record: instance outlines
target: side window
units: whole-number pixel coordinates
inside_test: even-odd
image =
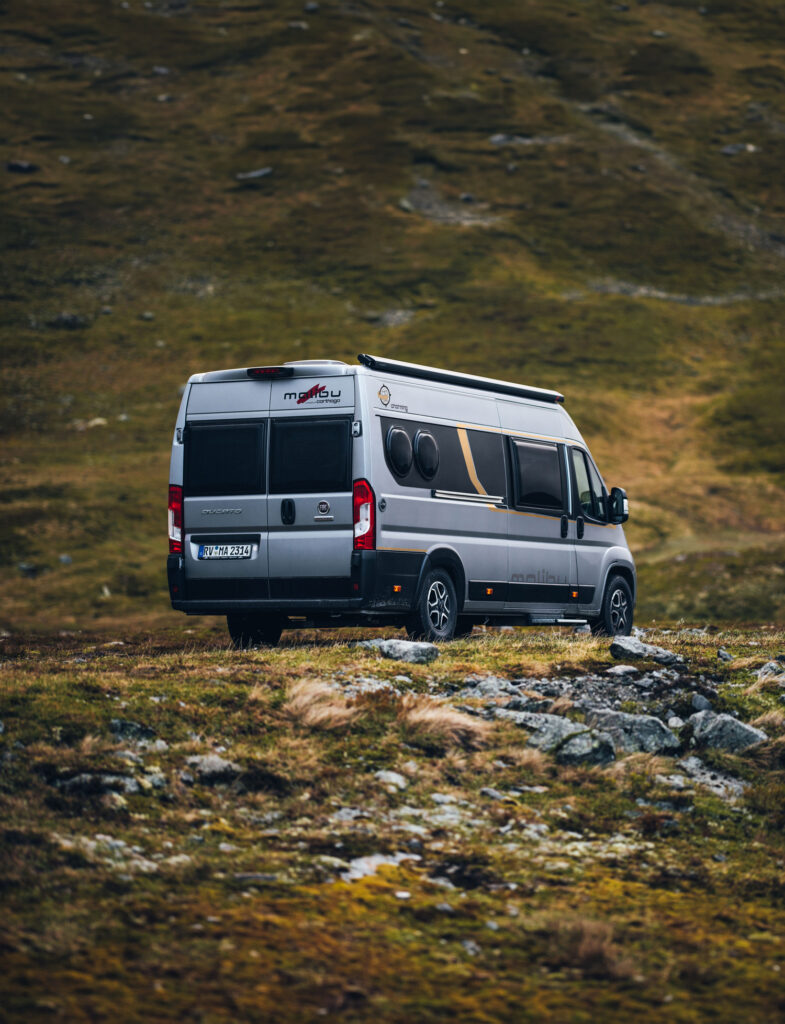
[[[585,459],[583,453],[577,449],[572,449],[572,456],[574,472],[576,484],[577,500],[583,515],[591,517],[593,514],[593,503],[591,487],[587,470]]]
[[[540,508],[559,515],[563,510],[563,490],[561,462],[557,445],[543,442],[511,440],[511,447],[517,506]]]
[[[594,512],[593,514],[595,518],[604,522],[607,521],[607,512],[605,496],[602,482],[597,471],[590,459],[587,459],[589,474],[592,490]]]
[[[583,515],[603,522],[607,521],[607,514],[606,503],[602,483],[596,470],[583,451],[576,449],[572,449],[572,458],[577,490],[577,499]]]
[[[400,485],[405,487],[424,488],[473,494],[504,495],[506,477],[503,442],[499,433],[442,424],[419,422],[382,417],[380,422],[386,463]]]

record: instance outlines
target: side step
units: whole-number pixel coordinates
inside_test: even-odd
[[[532,616],[530,621],[532,625],[555,625],[578,626],[587,624],[587,620],[582,618],[566,618],[548,617]]]

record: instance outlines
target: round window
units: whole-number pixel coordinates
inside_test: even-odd
[[[412,465],[413,457],[411,440],[405,430],[397,427],[390,427],[387,436],[386,445],[389,462],[395,474],[402,477],[409,473]]]
[[[439,451],[437,442],[434,436],[427,431],[419,430],[415,436],[414,443],[414,451],[417,467],[424,478],[430,480],[435,476],[439,465]]]

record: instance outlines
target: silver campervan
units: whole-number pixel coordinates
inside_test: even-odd
[[[234,645],[276,644],[285,627],[359,625],[403,625],[414,635],[440,641],[469,633],[475,624],[537,624],[587,621],[597,633],[629,634],[637,588],[635,568],[621,525],[628,515],[625,491],[606,488],[587,447],[556,392],[362,354],[356,366],[325,359],[196,374],[187,383],[175,427],[170,468],[168,579],[172,606],[189,614],[225,614]]]

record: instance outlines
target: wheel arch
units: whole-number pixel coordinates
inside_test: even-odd
[[[636,578],[634,570],[627,564],[623,563],[613,563],[608,567],[601,592],[603,600],[610,579],[614,576],[619,576],[625,580],[629,586],[631,591],[634,609],[636,602]]]
[[[421,568],[416,590],[416,595],[420,593],[425,576],[433,569],[441,568],[446,570],[451,577],[455,586],[458,603],[458,612],[460,613],[464,605],[466,593],[466,575],[460,557],[452,548],[438,547],[428,553]]]

